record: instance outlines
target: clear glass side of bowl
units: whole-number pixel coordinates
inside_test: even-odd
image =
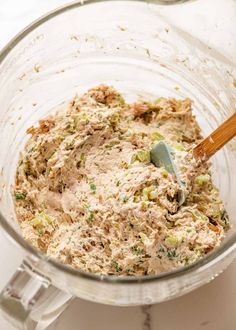
[[[41,118],[47,115],[66,102],[76,94],[81,94],[89,88],[102,83],[112,85],[122,93],[127,101],[142,99],[155,99],[161,96],[168,96],[180,98],[189,97],[194,101],[193,109],[205,136],[234,112],[236,90],[233,85],[234,68],[225,58],[193,38],[186,32],[177,30],[158,15],[157,8],[153,5],[133,1],[113,2],[108,1],[72,7],[58,15],[54,15],[25,35],[12,49],[7,48],[3,54],[4,58],[0,66],[0,104],[1,108],[0,119],[0,137],[1,141],[0,156],[1,177],[0,175],[0,205],[3,216],[15,230],[19,231],[14,214],[11,192],[17,162],[21,151],[27,139],[26,129],[35,124]],[[236,188],[236,142],[232,141],[212,159],[212,168],[214,179],[228,210],[233,227],[225,241],[225,245],[235,235],[236,209],[235,198]],[[72,290],[84,297],[89,293],[80,294],[84,289],[74,280]],[[179,294],[183,287],[176,280],[173,296]],[[62,286],[69,281],[65,277],[58,279],[58,285]],[[204,281],[203,277],[191,282],[191,287]],[[168,289],[163,294],[156,301],[165,300],[168,295]],[[187,292],[190,287],[186,282],[184,287]],[[45,264],[42,267],[46,273],[48,265]],[[49,274],[53,277],[55,273],[51,269]],[[148,300],[153,303],[154,296]],[[227,263],[222,262],[222,267]],[[128,298],[123,299],[128,303]]]

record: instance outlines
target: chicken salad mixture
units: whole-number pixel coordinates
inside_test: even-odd
[[[80,97],[76,96],[67,106],[56,113],[39,121],[39,125],[28,129],[27,133],[31,135],[22,153],[18,164],[14,189],[14,197],[16,216],[25,239],[38,249],[61,262],[84,271],[113,275],[127,275],[132,276],[162,273],[191,264],[219,246],[229,227],[228,215],[220,198],[218,189],[213,185],[208,162],[192,166],[188,158],[192,149],[202,138],[199,127],[193,113],[190,99],[179,100],[168,98],[160,98],[152,102],[143,101],[127,104],[119,93],[110,86],[101,85],[91,89]],[[179,186],[175,177],[162,167],[158,168],[150,162],[150,151],[153,145],[161,140],[165,141],[172,149],[183,180],[187,183],[186,202],[179,207],[178,200]]]

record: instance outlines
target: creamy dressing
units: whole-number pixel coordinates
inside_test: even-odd
[[[73,267],[96,273],[123,275],[134,275],[157,274],[193,263],[219,245],[229,227],[227,215],[217,189],[213,186],[208,164],[196,166],[185,159],[189,152],[202,138],[199,127],[192,113],[190,99],[180,100],[161,98],[153,102],[139,102],[132,104],[126,104],[121,95],[111,87],[101,85],[90,90],[81,97],[75,97],[65,109],[40,121],[39,126],[29,128],[28,132],[31,136],[20,158],[17,170],[14,194],[16,215],[21,227],[24,238],[39,249],[60,261]],[[150,161],[150,150],[153,144],[163,140],[175,150],[175,160],[188,187],[186,203],[179,207],[177,197],[179,189],[176,179],[163,168],[156,168]]]

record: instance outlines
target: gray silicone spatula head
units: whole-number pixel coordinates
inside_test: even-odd
[[[178,202],[180,206],[185,202],[185,185],[181,180],[180,175],[179,177],[178,170],[174,162],[174,152],[165,142],[161,141],[155,145],[151,150],[150,154],[152,163],[157,167],[163,167],[171,174],[175,176],[178,184],[179,184],[180,188],[178,195]]]

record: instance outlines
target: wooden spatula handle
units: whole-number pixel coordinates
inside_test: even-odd
[[[209,158],[213,155],[220,149],[230,140],[235,136],[236,136],[236,113],[235,113],[227,120],[212,133],[200,143],[193,149],[193,154],[196,160],[204,160]]]

